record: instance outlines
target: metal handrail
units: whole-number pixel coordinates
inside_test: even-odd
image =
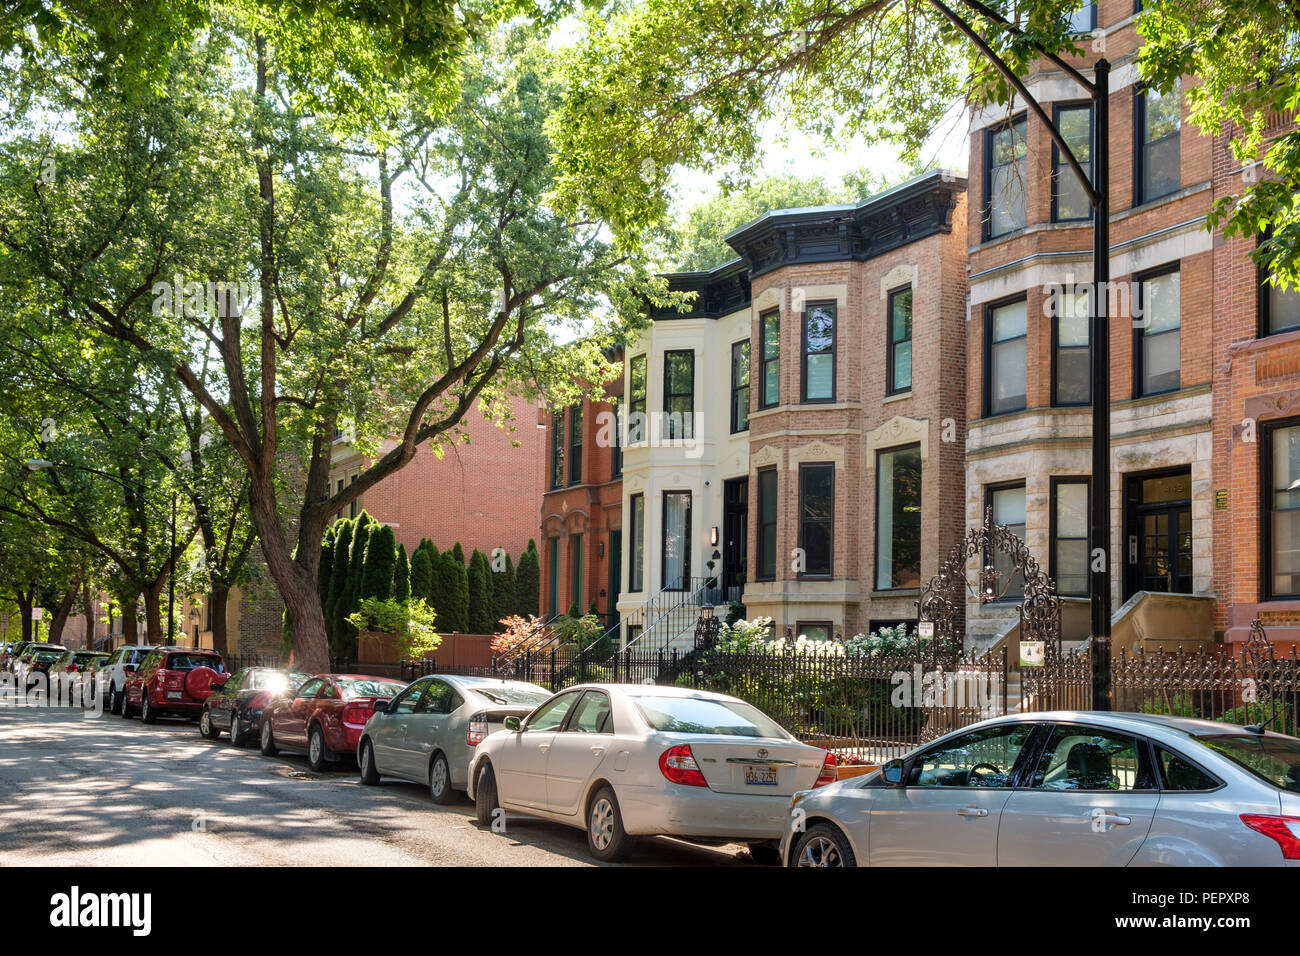
[[[713,576],[705,578],[691,578],[693,582],[697,581],[701,582],[694,590],[674,589],[673,593],[686,595],[666,609],[648,625],[643,625],[642,631],[619,652],[626,652],[642,644],[643,639],[654,631],[657,626],[675,611],[690,605],[698,607],[702,604],[699,599],[702,592],[716,586],[707,583],[714,580]],[[662,595],[669,589],[663,588],[655,597]]]

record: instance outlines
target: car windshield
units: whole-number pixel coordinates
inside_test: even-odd
[[[1194,734],[1194,739],[1273,785],[1292,792],[1300,792],[1300,740],[1290,737],[1244,733],[1240,734]]]
[[[173,670],[192,670],[199,667],[206,667],[219,672],[223,670],[221,659],[215,656],[198,654],[172,654],[166,665],[166,669]]]
[[[652,728],[658,731],[684,734],[723,735],[754,738],[773,738],[784,739],[789,736],[777,723],[749,704],[702,697],[661,697],[648,696],[634,698],[643,717]]]
[[[339,681],[344,698],[373,697],[394,697],[406,687],[405,683],[390,681],[358,679],[344,679]]]
[[[512,704],[531,706],[536,706],[547,700],[553,695],[544,689],[525,686],[492,684],[487,686],[479,685],[469,685],[472,690],[499,705]]]
[[[49,663],[57,660],[63,656],[63,652],[59,651],[41,651],[34,654],[34,660],[39,663]]]

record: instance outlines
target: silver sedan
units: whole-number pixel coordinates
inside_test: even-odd
[[[1300,739],[1248,727],[1196,719],[1127,713],[1059,712],[999,717],[949,734],[865,776],[794,796],[781,847],[783,861],[798,866],[912,865],[1038,866],[1217,865],[1282,866],[1300,863]]]
[[[530,683],[482,677],[432,675],[417,680],[369,719],[358,742],[357,759],[363,784],[376,784],[383,775],[428,785],[434,801],[443,805],[455,799],[455,791],[466,790],[468,765],[476,746],[493,731],[501,729],[507,717],[523,717],[552,695],[547,689]]]

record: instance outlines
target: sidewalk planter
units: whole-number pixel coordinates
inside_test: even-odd
[[[837,779],[842,780],[865,775],[879,769],[880,765],[876,764],[855,764],[853,765],[843,765],[837,766]]]

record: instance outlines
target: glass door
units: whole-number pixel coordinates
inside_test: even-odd
[[[1192,541],[1190,468],[1173,472],[1127,477],[1128,573],[1126,577],[1126,598],[1140,590],[1170,593],[1192,593]]]

